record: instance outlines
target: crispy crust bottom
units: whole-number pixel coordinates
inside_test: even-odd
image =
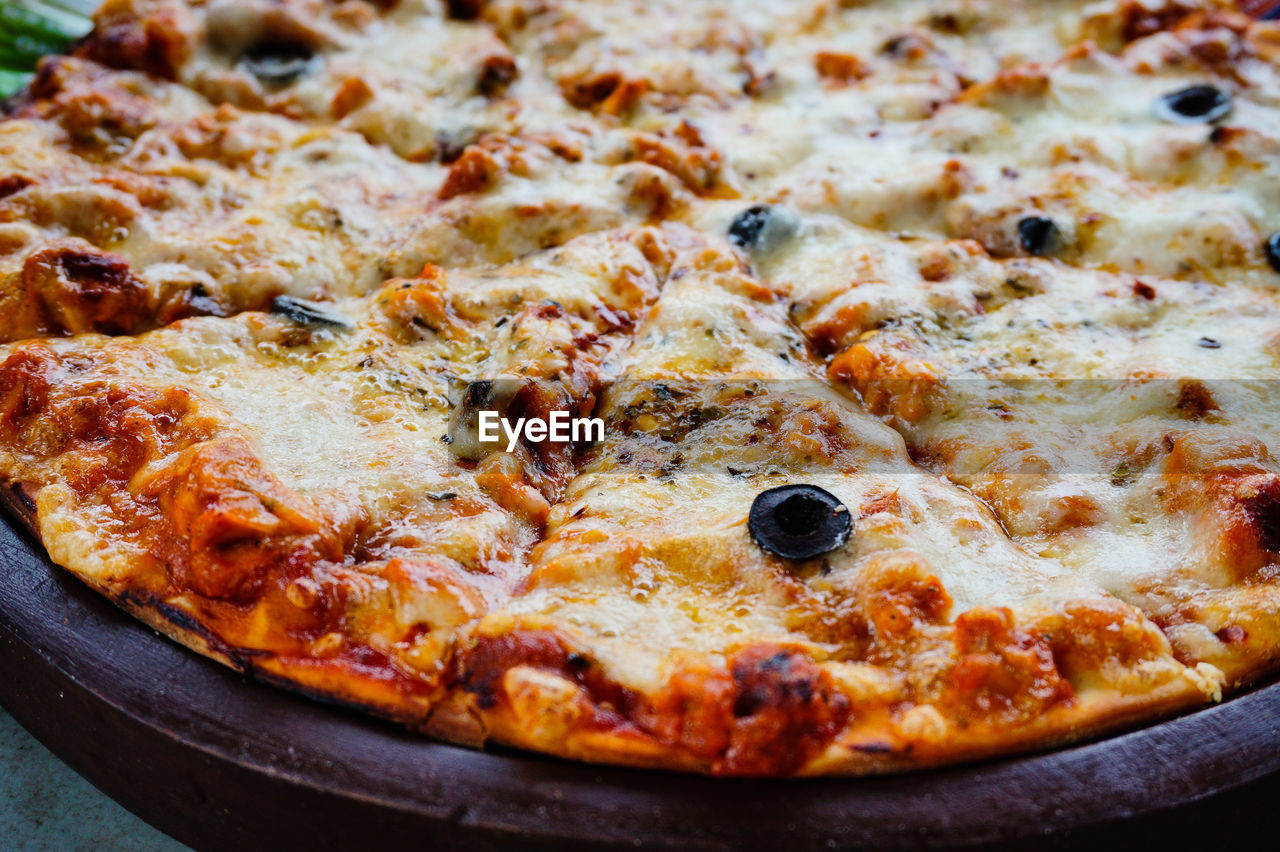
[[[799,778],[835,775],[877,775],[945,766],[1033,751],[1048,751],[1070,744],[1107,735],[1140,723],[1161,719],[1205,705],[1202,693],[1173,684],[1143,696],[1097,695],[1085,704],[1051,713],[997,741],[981,736],[970,739],[951,739],[942,747],[885,749],[877,745],[835,743],[796,773]],[[465,736],[475,730],[479,715],[486,726],[484,741],[591,763],[712,773],[712,766],[681,751],[631,733],[612,731],[576,732],[559,742],[553,752],[538,731],[522,724],[509,713],[482,713],[466,700],[453,696],[435,709],[424,730],[432,736],[469,745],[478,745]]]

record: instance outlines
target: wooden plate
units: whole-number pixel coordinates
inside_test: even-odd
[[[1268,829],[1280,789],[1280,683],[1257,690],[1215,707],[1121,736],[1055,752],[937,771],[881,778],[751,782],[581,765],[526,754],[475,751],[434,743],[354,713],[325,706],[246,679],[158,636],[49,563],[41,547],[24,533],[0,524],[0,702],[21,724],[99,788],[160,829],[197,848],[367,848],[388,843],[425,849],[442,842],[447,848],[554,847],[651,845],[708,848],[901,848],[905,846],[1035,842],[1038,848],[1090,843],[1108,848],[1166,841],[1220,849],[1229,839],[1239,844],[1255,826]]]

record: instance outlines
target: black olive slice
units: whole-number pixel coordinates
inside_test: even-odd
[[[767,205],[756,205],[741,212],[733,219],[728,231],[729,241],[740,248],[750,251],[767,251],[777,247],[796,233],[799,223],[795,214],[784,208]]]
[[[449,17],[456,20],[476,20],[484,11],[488,0],[446,0],[445,4]]]
[[[350,329],[354,324],[344,316],[329,312],[310,302],[286,296],[277,296],[272,302],[270,312],[285,317],[296,323],[304,325],[317,325],[343,329]]]
[[[1163,119],[1177,123],[1213,123],[1222,119],[1231,112],[1232,106],[1231,96],[1217,87],[1206,85],[1194,85],[1163,95],[1157,102],[1157,113]]]
[[[799,484],[780,486],[763,491],[755,498],[749,512],[748,525],[753,540],[764,550],[786,559],[801,560],[813,558],[842,546],[850,536],[852,525],[850,513],[841,501],[825,489],[813,485]]]
[[[240,62],[244,68],[266,86],[277,88],[289,85],[311,70],[315,62],[315,56],[310,49],[302,45],[278,42],[265,42],[255,46],[242,56]]]
[[[1269,264],[1275,271],[1280,272],[1280,231],[1272,234],[1264,243],[1264,253]]]
[[[1036,216],[1030,216],[1020,220],[1017,225],[1020,243],[1024,251],[1029,254],[1039,256],[1049,253],[1056,243],[1059,231],[1057,225],[1052,219]]]
[[[750,248],[756,246],[768,222],[771,211],[770,207],[766,205],[757,205],[743,211],[736,216],[730,226],[728,233],[730,242],[742,248]]]

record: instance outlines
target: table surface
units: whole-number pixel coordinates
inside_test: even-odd
[[[41,851],[127,849],[139,852],[181,852],[187,848],[148,825],[103,794],[59,760],[0,709],[0,836],[6,849]]]

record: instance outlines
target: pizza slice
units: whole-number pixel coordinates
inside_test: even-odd
[[[123,0],[103,4],[95,14],[95,30],[77,49],[78,54],[111,67],[137,70],[181,83],[216,103],[277,113],[308,123],[343,126],[412,161],[450,160],[485,132],[513,132],[540,92],[525,83],[515,57],[490,29],[451,20],[439,3],[415,2],[391,4],[322,2],[299,0],[272,3],[236,0],[191,4],[169,0]]]
[[[135,333],[187,316],[266,308],[274,297],[329,298],[362,294],[384,280],[381,267],[404,238],[405,222],[433,202],[446,175],[443,169],[414,166],[373,148],[355,134],[310,128],[272,116],[216,109],[187,90],[130,72],[114,72],[80,59],[47,60],[21,106],[0,127],[0,234],[0,301],[5,308],[0,340],[88,332]]]
[[[1271,655],[1280,625],[1280,592],[1273,573],[1280,541],[1274,535],[1279,468],[1275,460],[1276,294],[1271,288],[1123,276],[1076,269],[1040,259],[993,260],[974,243],[896,245],[829,223],[815,226],[806,245],[769,261],[765,275],[789,290],[807,338],[828,355],[827,375],[855,389],[868,409],[894,425],[919,463],[965,486],[989,506],[1016,541],[1143,609],[1173,640],[1180,660],[1213,663],[1239,684],[1258,678],[1275,666]],[[833,255],[844,255],[857,274],[851,283],[816,271],[810,260],[820,254],[828,268]]]
[[[807,212],[835,214],[860,225],[930,239],[973,239],[1000,257],[1043,256],[1093,268],[1229,284],[1238,280],[1273,286],[1280,257],[1270,243],[1280,218],[1275,167],[1277,52],[1274,26],[1221,10],[1191,14],[1185,10],[1111,53],[1092,41],[982,78],[912,122],[883,121],[824,98],[809,132],[823,142],[772,175],[759,189],[767,198]]]
[[[1155,623],[1063,563],[1014,542],[980,500],[912,463],[899,436],[826,384],[787,316],[786,304],[722,244],[699,239],[677,249],[663,296],[624,357],[625,368],[601,401],[607,431],[550,515],[546,538],[531,553],[529,576],[505,606],[468,628],[455,665],[459,684],[432,719],[450,731],[470,723],[476,737],[592,760],[678,767],[738,776],[863,772],[915,767],[1078,737],[1144,715],[1198,704],[1219,695],[1220,672],[1211,665],[1183,665]],[[781,493],[793,496],[761,509],[760,498]]]
[[[719,191],[715,154],[692,133],[640,141],[632,133],[576,130],[528,136],[491,136],[470,147],[449,165],[409,162],[349,131],[303,124],[270,114],[215,107],[185,89],[131,72],[111,71],[83,59],[48,60],[22,105],[0,130],[0,340],[94,332],[113,334],[137,333],[192,315],[225,315],[268,308],[277,296],[323,301],[365,295],[390,276],[413,276],[427,263],[458,267],[504,262],[590,233],[676,214],[700,194]]]
[[[547,445],[482,458],[465,448],[469,434],[457,412],[499,394],[505,411],[545,417],[549,409],[590,410],[610,353],[657,295],[665,274],[665,242],[656,230],[634,233],[602,233],[507,267],[446,272],[432,266],[414,279],[393,279],[368,298],[325,305],[284,302],[275,313],[189,319],[135,338],[78,337],[11,344],[1,349],[0,471],[30,499],[38,535],[58,563],[166,633],[236,666],[412,722],[425,718],[447,674],[455,630],[499,604],[527,575],[527,556],[572,471],[570,445]]]

